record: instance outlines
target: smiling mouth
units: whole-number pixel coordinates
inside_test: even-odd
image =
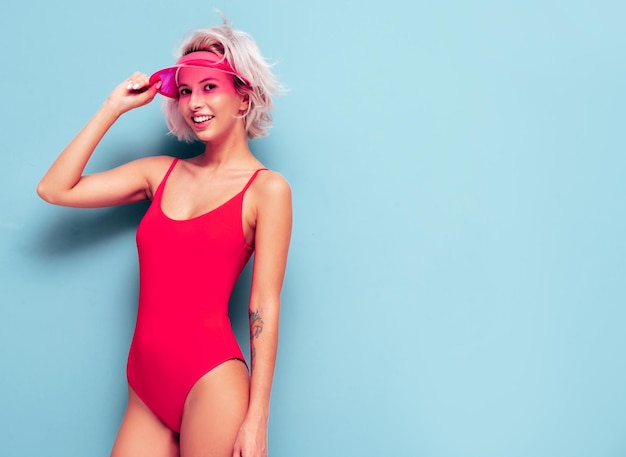
[[[206,122],[214,118],[216,116],[210,115],[205,115],[203,116],[193,116],[192,119],[194,123],[201,123]]]

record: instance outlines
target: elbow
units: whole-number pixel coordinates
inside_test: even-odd
[[[48,203],[53,204],[58,204],[54,192],[53,192],[48,188],[45,185],[42,180],[38,185],[36,189],[37,195],[43,200]]]
[[[36,191],[38,196],[43,200],[50,203],[48,194],[46,189],[44,185],[43,185],[41,181],[37,186]]]

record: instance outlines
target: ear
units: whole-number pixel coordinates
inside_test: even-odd
[[[248,112],[251,106],[250,105],[250,101],[249,96],[250,95],[246,94],[242,96],[242,100],[240,105],[239,110],[244,116],[247,115]]]

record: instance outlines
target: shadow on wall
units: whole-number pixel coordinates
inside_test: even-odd
[[[64,208],[42,228],[36,241],[32,246],[40,256],[63,256],[84,250],[89,250],[131,230],[135,230],[149,205],[149,201],[140,203],[101,209],[70,209]]]

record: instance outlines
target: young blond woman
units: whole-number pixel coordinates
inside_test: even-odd
[[[38,193],[47,203],[75,207],[101,207],[125,204],[147,199],[152,201],[136,232],[140,267],[140,291],[137,321],[128,359],[128,404],[111,455],[115,457],[266,457],[270,395],[277,348],[281,288],[286,266],[292,219],[290,186],[280,174],[267,170],[251,153],[247,140],[266,134],[271,122],[272,96],[281,88],[251,36],[226,24],[191,32],[184,41],[177,63],[150,76],[137,72],[114,89],[100,109],[56,159],[37,187]],[[106,132],[125,112],[150,103],[158,93],[166,97],[166,120],[171,132],[183,141],[201,141],[206,145],[202,154],[185,160],[164,156],[143,158],[100,173],[84,175],[85,166]],[[249,368],[234,337],[227,314],[229,297],[236,279],[254,252],[254,260],[249,307],[250,325],[250,364]]]

